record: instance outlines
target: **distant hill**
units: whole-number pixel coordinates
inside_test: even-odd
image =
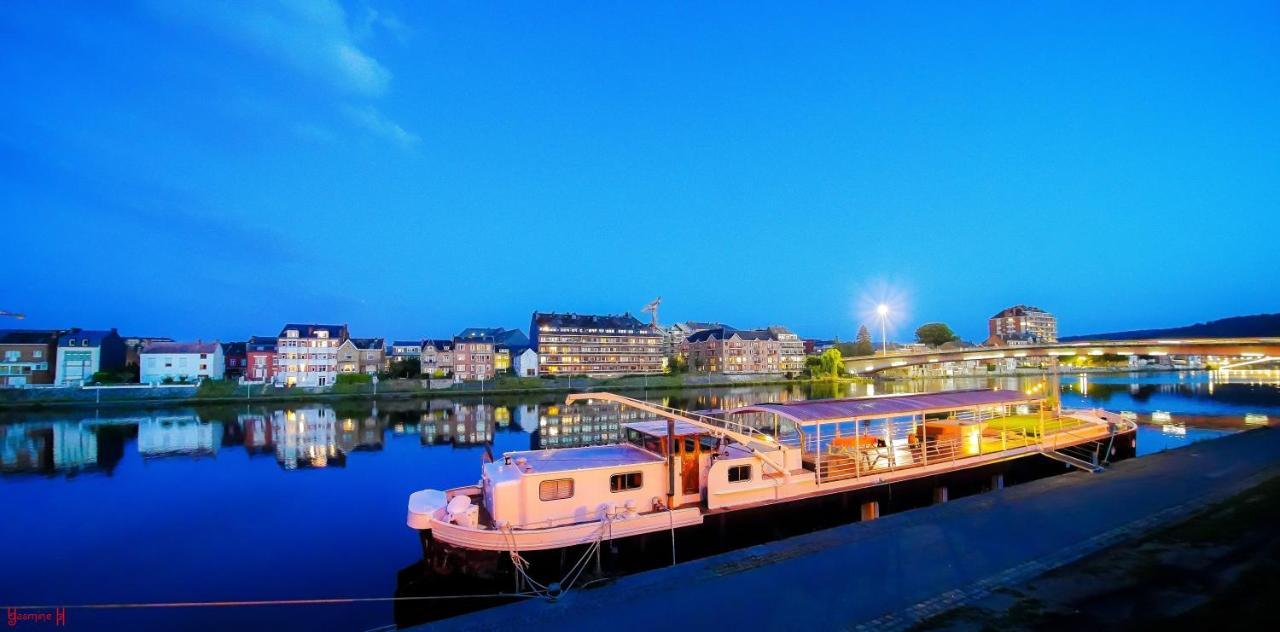
[[[1232,317],[1187,326],[1161,329],[1152,329],[1105,333],[1065,337],[1060,339],[1065,342],[1087,340],[1143,339],[1181,337],[1280,337],[1280,313]]]

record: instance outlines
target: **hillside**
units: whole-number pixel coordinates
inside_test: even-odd
[[[1232,317],[1181,327],[1126,331],[1062,337],[1061,341],[1135,339],[1183,337],[1280,337],[1280,313]]]

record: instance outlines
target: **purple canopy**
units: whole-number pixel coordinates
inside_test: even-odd
[[[1010,390],[963,390],[934,393],[857,398],[756,404],[725,411],[728,414],[755,412],[773,413],[799,423],[867,418],[891,417],[916,413],[1006,404],[1019,404],[1037,401],[1041,398]]]

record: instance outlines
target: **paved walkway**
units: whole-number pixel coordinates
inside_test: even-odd
[[[1045,571],[1133,537],[1280,474],[1280,430],[1269,429],[1244,433],[1114,465],[1103,474],[1071,473],[865,523],[857,523],[626,577],[604,587],[573,591],[555,603],[530,600],[437,622],[434,628],[467,630],[552,629],[612,629],[657,626],[775,629],[797,626],[813,629],[901,629],[925,617],[977,599],[999,586],[1022,582]]]

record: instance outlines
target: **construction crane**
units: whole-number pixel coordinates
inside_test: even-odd
[[[24,314],[0,310],[0,317],[9,317],[21,320],[26,319]]]
[[[651,325],[656,328],[659,327],[658,316],[658,311],[661,300],[660,296],[647,304],[642,310],[642,313],[651,313]]]

